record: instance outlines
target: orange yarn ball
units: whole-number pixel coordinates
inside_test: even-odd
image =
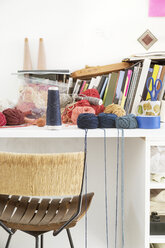
[[[82,107],[76,106],[78,107],[76,107],[73,109],[71,119],[73,124],[76,125],[77,125],[77,120],[78,116],[82,113],[91,113],[95,114],[95,110],[91,107],[86,106]]]

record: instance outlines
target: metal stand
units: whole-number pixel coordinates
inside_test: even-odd
[[[74,248],[74,246],[72,238],[71,233],[69,229],[66,229],[69,241],[70,245],[71,248]]]
[[[13,235],[16,231],[12,229],[9,231],[12,233],[9,234],[7,242],[5,248],[9,248],[10,242]]]
[[[37,236],[34,238],[36,239],[35,248],[39,248],[39,237]]]
[[[44,237],[42,233],[41,238],[41,248],[43,248],[44,244]]]

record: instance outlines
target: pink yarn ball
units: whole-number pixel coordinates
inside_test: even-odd
[[[76,125],[77,125],[77,119],[79,115],[79,114],[84,113],[91,113],[95,114],[95,110],[91,107],[86,106],[82,107],[77,107],[79,106],[76,107],[73,109],[71,119],[73,124]]]
[[[6,118],[4,114],[0,112],[0,126],[2,126],[6,125],[7,121],[6,122]]]

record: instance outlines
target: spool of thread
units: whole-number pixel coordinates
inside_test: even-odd
[[[125,116],[119,117],[117,117],[115,121],[116,123],[116,128],[127,129],[133,129],[138,127],[137,120],[136,121],[136,116],[132,114],[130,114]]]
[[[61,124],[61,120],[60,103],[59,91],[58,87],[50,87],[48,90],[47,110],[46,115],[46,124],[49,130],[50,129],[60,129],[62,125]]]
[[[116,120],[117,115],[113,114],[100,113],[98,116],[99,124],[99,128],[114,128],[116,127],[115,122],[115,118]]]
[[[165,100],[162,100],[161,103],[161,108],[160,113],[161,121],[164,122],[165,122]]]
[[[99,124],[98,118],[95,114],[89,113],[82,113],[84,114],[80,114],[78,117],[77,122],[78,127],[82,129],[94,129],[98,128]]]
[[[102,105],[103,103],[102,99],[96,98],[97,97],[92,97],[88,96],[90,97],[86,96],[76,96],[75,99],[78,100],[85,100],[89,101],[90,104],[97,105]]]

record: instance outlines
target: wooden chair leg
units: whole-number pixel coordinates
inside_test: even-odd
[[[44,244],[44,237],[42,233],[41,238],[41,248],[43,248]]]
[[[35,248],[39,248],[39,237],[37,235],[35,238]]]
[[[69,229],[66,229],[69,241],[70,245],[71,248],[74,248],[74,246],[72,238],[71,233]]]

